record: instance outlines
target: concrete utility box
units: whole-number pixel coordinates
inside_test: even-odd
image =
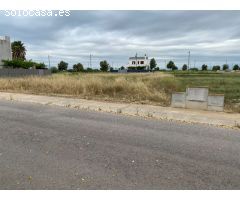
[[[195,88],[187,88],[186,93],[186,108],[195,109],[207,110],[208,108],[208,88],[204,87],[197,87]]]
[[[172,107],[181,108],[185,108],[186,106],[186,93],[184,92],[177,92],[179,93],[174,93],[172,94],[171,105]]]
[[[197,87],[193,88],[188,88],[186,89],[186,93],[182,92],[172,93],[171,107],[180,108],[200,109],[201,110],[220,111],[224,111],[224,95],[220,94],[213,94],[209,95],[209,91],[207,87]]]
[[[208,110],[215,111],[223,111],[224,109],[224,95],[209,95],[208,98]]]

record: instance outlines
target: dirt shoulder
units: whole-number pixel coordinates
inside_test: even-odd
[[[215,112],[194,110],[173,108],[169,107],[165,107],[148,105],[133,104],[119,103],[105,102],[90,100],[70,98],[58,97],[25,94],[13,93],[0,92],[0,99],[5,100],[18,101],[23,102],[36,103],[46,105],[50,105],[66,107],[78,109],[82,109],[96,111],[109,112],[113,113],[133,116],[137,116],[161,120],[173,120],[188,123],[200,123],[210,125],[220,126],[228,128],[234,128],[239,129],[240,125],[240,114],[233,113]]]

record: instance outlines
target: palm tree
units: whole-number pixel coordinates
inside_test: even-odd
[[[13,41],[11,45],[12,51],[12,55],[13,59],[19,59],[26,60],[25,55],[26,57],[26,49],[24,45],[25,44],[20,41],[14,41],[14,43]]]

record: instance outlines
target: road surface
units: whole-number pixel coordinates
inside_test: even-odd
[[[83,111],[66,108],[0,100],[0,189],[240,189],[240,131],[213,127],[202,125],[193,125],[164,121],[150,120],[134,117],[129,117],[113,114]]]

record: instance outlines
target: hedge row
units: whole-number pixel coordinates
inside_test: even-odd
[[[43,63],[37,63],[30,60],[31,61],[19,60],[2,60],[3,64],[5,68],[22,68],[27,69],[31,68],[42,69],[46,69],[46,65]]]

